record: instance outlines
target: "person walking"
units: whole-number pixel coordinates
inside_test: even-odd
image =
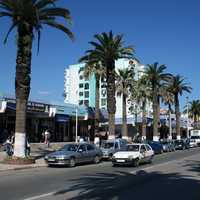
[[[49,149],[50,143],[50,133],[49,129],[47,129],[44,134],[45,136],[45,145],[46,143]]]

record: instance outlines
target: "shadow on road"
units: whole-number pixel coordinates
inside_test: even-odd
[[[132,174],[124,172],[119,171],[115,174],[109,173],[98,173],[92,176],[90,175],[86,175],[77,179],[68,180],[74,185],[69,187],[65,190],[63,190],[56,193],[55,196],[61,195],[67,200],[105,200],[110,199],[117,200],[142,199],[154,200],[158,199],[167,200],[171,199],[192,200],[200,200],[200,194],[199,190],[200,186],[200,180],[196,180],[189,176],[183,176],[178,173],[166,173],[152,172],[148,173],[140,169],[136,174]],[[71,196],[72,192],[74,195]]]

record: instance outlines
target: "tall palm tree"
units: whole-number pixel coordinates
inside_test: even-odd
[[[169,81],[169,90],[174,96],[175,111],[176,119],[176,135],[179,139],[180,137],[180,108],[179,99],[179,95],[182,96],[183,92],[187,92],[190,93],[192,89],[189,85],[188,83],[185,83],[185,79],[181,76],[180,75],[176,75],[171,77],[171,81]]]
[[[166,67],[165,65],[160,65],[156,62],[152,64],[148,64],[146,69],[145,72],[146,80],[150,81],[149,82],[149,85],[152,91],[153,110],[153,135],[157,137],[158,137],[158,131],[159,113],[159,104],[160,100],[159,87],[161,87],[162,84],[169,79],[170,75],[169,73],[165,73]]]
[[[133,82],[133,78],[134,76],[133,71],[128,69],[129,68],[124,68],[126,69],[118,69],[116,73],[116,91],[118,96],[122,96],[122,136],[128,138],[127,123],[127,112],[126,108],[127,98],[130,94],[130,88]]]
[[[83,76],[84,74],[85,79],[87,79],[94,74],[96,82],[95,83],[95,133],[98,133],[99,129],[100,115],[100,110],[99,106],[100,94],[99,89],[100,91],[100,80],[101,78],[105,78],[106,74],[105,69],[100,62],[92,62],[89,58],[83,57],[78,61],[83,62],[87,63],[86,64],[85,66]]]
[[[134,49],[130,46],[126,47],[124,47],[123,43],[123,36],[121,35],[113,35],[112,31],[111,30],[108,34],[104,32],[100,34],[97,34],[94,36],[95,40],[90,42],[93,48],[87,51],[86,52],[87,56],[89,55],[93,61],[99,62],[103,63],[102,64],[106,69],[107,92],[107,106],[109,121],[109,134],[113,136],[115,135],[115,115],[116,109],[115,88],[115,60],[122,58],[132,58]]]
[[[162,87],[161,95],[163,103],[168,106],[168,110],[169,126],[169,136],[171,140],[172,138],[172,130],[171,121],[172,107],[171,107],[174,103],[174,99],[173,94],[172,94],[167,86],[168,85]]]
[[[33,39],[36,33],[38,36],[38,50],[39,48],[40,35],[43,25],[48,25],[52,27],[60,30],[67,34],[70,38],[74,38],[72,32],[64,25],[60,23],[57,19],[59,17],[63,18],[67,22],[71,21],[70,13],[68,9],[56,7],[55,2],[58,0],[0,0],[0,17],[7,17],[11,19],[12,24],[8,31],[4,42],[6,42],[9,34],[15,27],[17,30],[17,48],[16,71],[15,85],[16,103],[16,116],[15,139],[14,156],[19,157],[25,157],[26,126],[26,116],[27,104],[29,96],[30,90],[30,85],[31,77],[30,79],[31,68],[32,46]]]
[[[196,129],[197,122],[200,115],[200,100],[194,100],[190,102],[189,101],[189,106],[188,111],[191,117],[193,118],[194,122],[194,126]],[[184,113],[187,113],[187,107],[184,111]]]
[[[139,80],[137,80],[131,89],[131,91],[130,100],[139,105],[142,112],[142,131],[141,136],[146,137],[146,128],[147,120],[146,111],[146,107],[149,99],[150,101],[151,97],[151,92],[150,88],[148,84],[148,80],[145,79],[147,78],[143,75]]]

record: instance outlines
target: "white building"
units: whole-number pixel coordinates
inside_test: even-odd
[[[82,64],[74,64],[76,65],[71,65],[67,68],[65,69],[64,80],[64,92],[66,96],[65,97],[65,103],[69,103],[89,106],[94,107],[95,107],[95,77],[93,76],[90,77],[89,80],[85,80],[83,76],[83,71],[81,70],[86,65]],[[144,68],[145,66],[140,64],[135,60],[124,59],[120,59],[115,62],[116,71],[118,69],[129,68],[133,68],[135,73],[135,79],[137,80],[143,74]],[[107,97],[106,90],[106,82],[100,80],[100,108],[105,109],[107,108],[107,104],[106,97]],[[120,97],[116,95],[116,116],[115,114],[116,121],[115,119],[117,125],[122,123],[122,97]],[[130,104],[127,100],[127,120],[128,124],[134,124],[135,122],[135,115],[129,111]],[[152,113],[152,109],[151,104],[147,105],[147,114],[148,118]],[[141,122],[141,112],[138,111],[138,116]]]

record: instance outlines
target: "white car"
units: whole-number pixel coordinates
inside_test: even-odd
[[[126,151],[120,151],[114,154],[112,158],[113,167],[114,166],[118,165],[122,165],[133,164],[134,166],[138,166],[140,163],[147,162],[152,162],[152,160],[154,156],[154,152],[150,146],[151,145],[145,144],[141,144],[137,143],[135,144],[131,144],[127,145],[127,147]]]

